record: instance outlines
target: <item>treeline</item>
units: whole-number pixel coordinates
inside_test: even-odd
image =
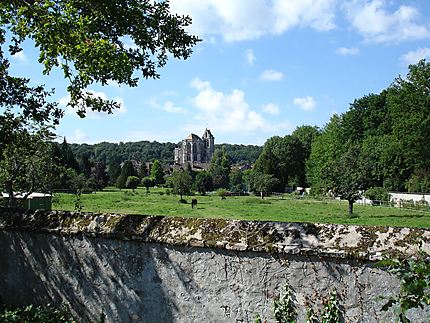
[[[103,162],[107,164],[118,163],[122,163],[128,160],[151,162],[158,160],[164,164],[169,164],[173,163],[174,157],[174,148],[179,145],[172,143],[164,143],[145,141],[137,142],[115,143],[103,142],[92,145],[86,144],[69,144],[74,155],[78,160],[84,156],[94,162]],[[228,154],[230,159],[233,164],[251,164],[255,162],[262,150],[262,146],[250,145],[219,144],[214,146],[217,149],[224,149]]]
[[[165,184],[165,176],[171,175],[172,170],[168,167],[173,163],[173,154],[176,144],[144,141],[124,143],[110,143],[104,142],[92,145],[84,144],[68,144],[65,138],[62,143],[52,142],[49,154],[52,160],[49,173],[49,190],[93,191],[102,189],[109,185],[121,188],[132,188],[138,185],[146,186],[161,185]],[[211,166],[211,176],[214,175],[213,184],[205,185],[206,190],[223,187],[228,189],[230,166],[252,164],[258,157],[262,148],[261,146],[224,144],[215,146],[214,163],[218,158],[219,153],[224,156],[224,160],[228,160],[228,170],[222,173]],[[192,173],[193,181],[197,175]]]

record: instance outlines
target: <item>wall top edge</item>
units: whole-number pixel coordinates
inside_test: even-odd
[[[0,230],[11,231],[29,231],[49,233],[61,235],[76,235],[80,234],[96,237],[137,241],[149,243],[161,243],[173,245],[243,251],[249,251],[284,254],[324,256],[340,258],[349,258],[372,261],[381,259],[384,254],[396,255],[400,257],[407,257],[415,255],[421,250],[430,253],[430,229],[393,227],[371,227],[352,225],[273,222],[176,217],[98,213],[87,213],[56,211],[28,211],[0,208]]]

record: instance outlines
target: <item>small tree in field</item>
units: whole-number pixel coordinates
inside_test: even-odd
[[[154,179],[150,177],[143,177],[141,181],[141,185],[145,187],[146,187],[147,193],[149,193],[149,188],[154,186]]]
[[[140,181],[138,177],[136,176],[128,176],[126,182],[126,188],[130,188],[134,191],[138,186],[140,183]]]
[[[250,187],[255,193],[259,192],[261,196],[262,200],[264,197],[264,193],[271,194],[273,190],[273,188],[279,185],[279,180],[276,178],[271,174],[265,174],[258,172],[252,172],[252,173],[248,175],[248,179]]]
[[[120,174],[116,180],[115,186],[120,189],[122,189],[126,187],[126,178],[125,176],[121,174],[121,176]]]
[[[361,192],[366,188],[365,174],[362,169],[362,165],[360,165],[360,151],[359,147],[353,146],[338,159],[340,160],[333,161],[325,171],[323,176],[327,186],[326,187],[331,190],[334,195],[344,200],[348,201],[348,212],[351,216],[353,213],[353,206],[354,202],[361,198],[362,194]]]
[[[179,194],[180,195],[180,199],[182,200],[182,196],[186,194],[189,194],[191,187],[192,183],[192,179],[188,172],[184,171],[185,170],[182,170],[178,171],[174,171],[171,177],[171,181],[173,185],[173,190],[175,194]]]

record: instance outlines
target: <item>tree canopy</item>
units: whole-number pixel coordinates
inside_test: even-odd
[[[176,58],[188,58],[192,52],[192,48],[199,40],[196,36],[190,35],[184,29],[191,24],[191,19],[187,16],[172,15],[169,11],[169,3],[165,1],[148,1],[128,0],[106,1],[60,0],[24,1],[5,1],[0,4],[0,30],[3,35],[6,29],[12,36],[10,47],[11,55],[20,51],[24,40],[31,39],[39,50],[39,62],[43,65],[45,74],[49,74],[54,67],[59,67],[69,82],[68,90],[71,99],[68,105],[76,109],[79,116],[84,117],[87,109],[110,112],[119,106],[117,102],[100,99],[87,89],[94,82],[105,86],[109,80],[130,86],[136,86],[139,82],[134,71],[141,71],[143,78],[159,78],[158,69],[166,64],[170,53]]]

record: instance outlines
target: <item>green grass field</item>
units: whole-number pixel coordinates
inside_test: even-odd
[[[385,226],[430,227],[430,212],[402,209],[390,207],[354,205],[354,216],[349,216],[347,212],[347,203],[343,201],[329,200],[320,200],[309,198],[296,199],[291,197],[268,197],[263,200],[257,196],[227,197],[224,201],[218,196],[203,196],[185,197],[189,204],[178,203],[179,196],[173,195],[167,195],[165,189],[152,189],[148,195],[145,189],[139,188],[134,191],[128,190],[121,190],[112,189],[91,194],[81,194],[81,200],[84,212],[95,212],[152,215],[177,216],[208,218],[219,218],[270,221],[300,222],[350,224]],[[71,211],[75,210],[76,196],[72,194],[54,193],[53,209]],[[198,202],[197,208],[192,209],[190,203],[192,198],[196,198]]]

